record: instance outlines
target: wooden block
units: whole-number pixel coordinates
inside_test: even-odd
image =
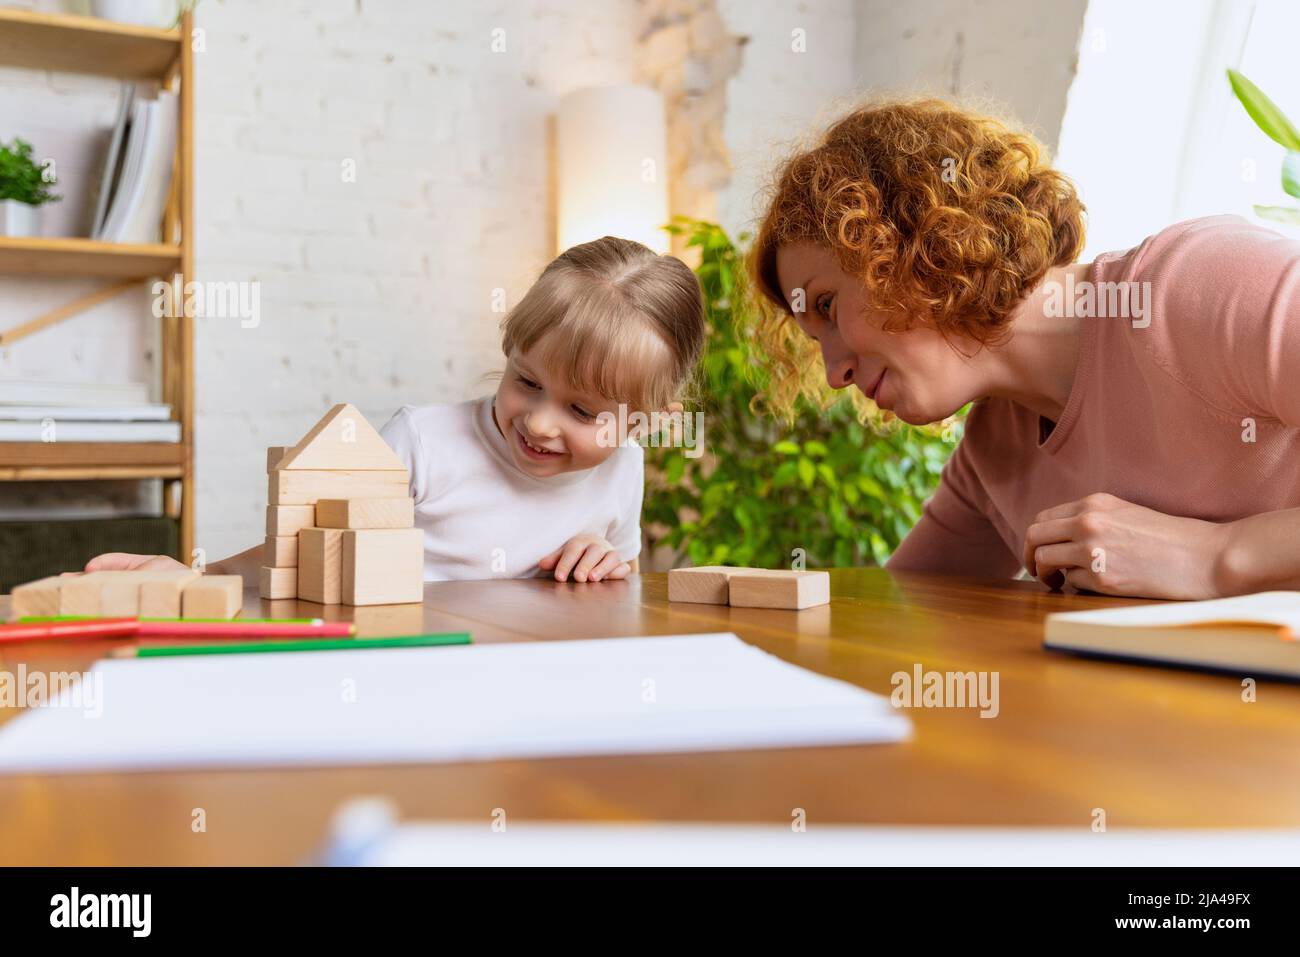
[[[179,570],[148,577],[139,586],[139,616],[146,617],[179,618],[182,614],[182,593],[186,587],[201,576],[195,570]]]
[[[365,637],[416,635],[439,631],[439,626],[425,626],[424,619],[425,610],[422,604],[411,604],[359,606],[351,610],[350,616],[356,627],[358,636]]]
[[[354,406],[345,403],[337,405],[318,422],[306,436],[284,456],[277,468],[286,470],[392,470],[404,468],[404,464],[378,433]]]
[[[112,572],[93,572],[79,575],[65,577],[60,592],[59,615],[101,616],[101,592],[106,579]]]
[[[260,570],[259,593],[262,598],[274,600],[280,599],[293,598],[297,596],[298,567],[281,568],[262,566]]]
[[[25,616],[54,616],[60,613],[61,587],[64,577],[55,575],[14,586],[11,594],[10,617],[14,619]]]
[[[182,618],[199,618],[231,619],[239,613],[243,604],[243,578],[238,575],[202,575],[188,583],[182,592]]]
[[[824,571],[808,571],[739,569],[729,577],[730,602],[731,606],[797,610],[827,604],[830,599],[829,574]]]
[[[423,532],[419,529],[343,530],[342,583],[342,599],[345,604],[356,605],[394,604],[420,602],[423,597]]]
[[[268,502],[273,505],[313,505],[321,499],[373,498],[404,497],[409,496],[409,473],[404,469],[358,471],[354,470],[291,470],[279,469],[270,473],[268,487]]]
[[[669,601],[720,604],[724,605],[728,603],[728,580],[733,573],[747,569],[723,566],[700,566],[700,567],[672,569],[668,572]]]
[[[359,529],[409,528],[414,525],[414,500],[408,496],[389,498],[322,499],[316,503],[316,526],[322,528]]]
[[[267,452],[267,472],[272,471],[278,467],[280,462],[291,448],[289,447],[279,446],[281,447],[268,447]]]
[[[265,564],[272,567],[296,567],[299,563],[299,539],[297,534],[279,536],[275,535],[268,535],[265,540],[264,557]]]
[[[61,576],[50,576],[16,586],[12,591],[10,611],[12,618],[27,616],[52,616],[60,614],[60,593],[61,585],[66,579]]]
[[[267,509],[266,533],[270,536],[295,536],[303,528],[313,526],[315,519],[315,509],[313,504],[295,505],[280,505],[270,504]]]
[[[343,530],[334,528],[309,528],[299,531],[299,562],[296,594],[298,598],[323,604],[339,604],[342,599],[342,542]]]

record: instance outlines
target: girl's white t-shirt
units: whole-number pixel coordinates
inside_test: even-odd
[[[425,581],[536,577],[539,560],[581,533],[605,537],[626,562],[638,556],[641,546],[640,517],[644,488],[644,449],[630,441],[594,468],[540,479],[524,472],[511,460],[509,447],[494,422],[492,394],[463,404],[402,407],[380,432],[410,471],[410,491],[415,501],[415,524],[424,531]]]

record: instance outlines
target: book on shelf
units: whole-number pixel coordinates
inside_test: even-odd
[[[170,188],[176,150],[178,115],[176,94],[163,90],[152,100],[124,87],[118,116],[101,180],[92,238],[108,242],[129,243],[156,243],[161,241],[161,223]]]
[[[10,421],[0,420],[0,442],[112,442],[179,443],[181,436],[180,422],[164,421]]]
[[[1246,675],[1260,674],[1300,679],[1300,591],[1275,591],[1207,601],[1160,603],[1051,614],[1046,618],[1044,647],[1102,657],[1211,669]]]
[[[0,379],[0,406],[116,406],[136,407],[149,405],[147,384],[141,382],[111,383],[72,381],[18,379]]]
[[[0,405],[0,421],[41,421],[49,418],[58,421],[106,422],[165,421],[171,419],[171,406],[166,404],[61,406],[57,405]]]

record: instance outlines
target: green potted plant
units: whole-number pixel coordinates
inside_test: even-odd
[[[32,159],[32,145],[16,137],[11,144],[0,143],[0,235],[13,236],[30,236],[39,233],[39,207],[48,202],[58,201],[61,197],[55,195],[49,190],[54,181],[46,179],[44,169]]]

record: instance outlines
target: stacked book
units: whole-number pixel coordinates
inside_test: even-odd
[[[0,442],[159,442],[176,443],[180,441],[180,423],[171,420],[171,406],[148,402],[146,385],[142,383],[105,384],[98,383],[4,380],[0,384]]]
[[[176,94],[162,91],[152,100],[139,95],[132,84],[123,84],[118,111],[100,181],[95,195],[91,237],[98,240],[123,243],[156,243],[160,241],[162,217],[170,188],[177,140],[178,116]]]

